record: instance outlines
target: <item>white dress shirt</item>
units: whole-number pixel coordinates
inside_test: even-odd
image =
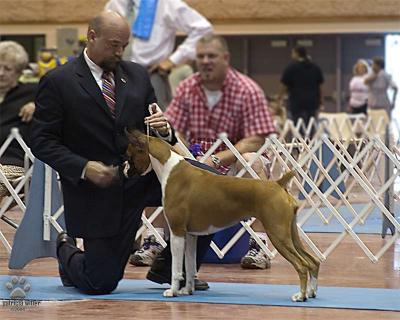
[[[195,47],[198,40],[205,35],[212,32],[212,27],[209,21],[181,0],[158,0],[158,4],[153,27],[150,38],[146,40],[134,38],[127,49],[130,53],[128,56],[130,60],[147,67],[151,66],[169,58],[175,65],[179,64],[188,59],[194,59],[195,55]],[[104,9],[115,11],[126,18],[128,14],[129,1],[133,1],[135,10],[140,7],[140,0],[109,0]],[[187,34],[185,41],[173,53],[177,31],[181,31]]]
[[[85,47],[83,54],[84,54],[84,58],[96,82],[100,89],[101,91],[102,89],[103,81],[102,77],[103,71],[104,73],[103,69],[96,64],[88,57],[87,53],[87,49]],[[113,78],[110,79],[113,85],[115,84]]]

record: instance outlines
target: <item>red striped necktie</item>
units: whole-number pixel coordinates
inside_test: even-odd
[[[115,88],[113,78],[113,73],[111,72],[103,72],[102,77],[103,82],[102,83],[102,92],[105,100],[111,112],[113,117],[115,117]]]

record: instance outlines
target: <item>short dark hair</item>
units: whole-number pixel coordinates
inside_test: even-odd
[[[198,43],[209,43],[213,41],[217,41],[220,44],[223,51],[229,53],[229,48],[226,40],[222,36],[214,34],[207,34],[198,40]]]
[[[88,27],[88,30],[93,30],[99,35],[101,34],[102,28],[104,24],[104,19],[102,15],[98,15],[96,16],[90,20]]]
[[[293,49],[297,54],[300,58],[306,59],[308,58],[308,54],[306,48],[302,46],[297,46],[293,48]]]
[[[378,56],[373,58],[373,63],[374,63],[380,67],[382,69],[386,68],[385,67],[385,62],[383,57]]]

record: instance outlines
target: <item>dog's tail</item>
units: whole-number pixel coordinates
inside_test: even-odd
[[[295,172],[291,170],[284,175],[277,181],[276,181],[281,187],[285,188],[288,182],[295,176]]]

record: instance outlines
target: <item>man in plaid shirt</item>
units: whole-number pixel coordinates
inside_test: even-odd
[[[201,148],[204,153],[210,148],[217,139],[219,133],[225,132],[235,147],[244,157],[248,161],[253,153],[260,149],[268,135],[276,132],[273,122],[273,118],[268,109],[264,93],[260,87],[250,78],[230,67],[229,58],[229,51],[225,39],[216,35],[208,35],[199,40],[196,49],[196,61],[199,72],[182,82],[177,89],[176,94],[166,111],[165,115],[182,140],[186,141],[190,144],[200,144]],[[205,163],[217,169],[222,173],[235,174],[238,168],[237,159],[225,144],[221,144],[213,156],[206,159]],[[270,267],[270,262],[267,256],[251,237],[249,251],[242,259],[241,263],[242,267],[264,269]],[[262,178],[266,179],[266,175],[263,169],[268,161],[263,157],[254,163],[253,168]],[[262,232],[259,237],[266,241],[266,235]]]
[[[175,96],[166,111],[165,115],[182,139],[191,144],[200,144],[203,152],[207,151],[217,139],[219,133],[226,132],[229,139],[242,155],[252,152],[256,152],[263,144],[266,136],[276,132],[271,115],[267,107],[267,103],[262,89],[252,80],[229,66],[229,53],[226,42],[223,38],[215,35],[210,35],[201,39],[197,45],[196,60],[199,72],[182,82],[178,88]],[[236,161],[235,155],[223,144],[216,150],[213,158],[206,159],[205,163],[218,169],[225,174]]]

